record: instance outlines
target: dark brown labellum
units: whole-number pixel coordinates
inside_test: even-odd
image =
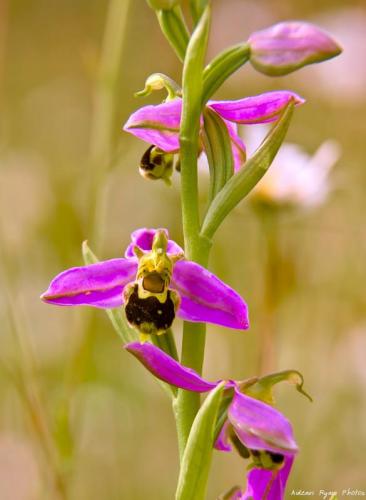
[[[171,326],[175,317],[175,309],[173,301],[171,297],[171,292],[167,291],[167,300],[162,304],[156,297],[152,296],[145,298],[140,298],[138,295],[138,285],[136,284],[133,291],[129,297],[125,307],[126,316],[129,323],[138,329],[146,331],[148,329],[140,326],[144,324],[147,326],[151,325],[151,331],[165,331]]]

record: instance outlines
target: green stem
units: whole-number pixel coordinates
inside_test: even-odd
[[[160,335],[152,335],[151,338],[152,342],[162,350],[174,359],[179,361],[178,353],[177,350],[173,333],[171,329],[168,329],[164,334]]]
[[[198,195],[197,160],[199,152],[199,137],[203,79],[202,75],[210,22],[210,9],[207,7],[189,42],[183,70],[183,100],[182,117],[180,131],[181,188],[182,212],[182,219],[186,257],[207,267],[210,245],[208,241],[200,236],[200,221]],[[201,373],[203,362],[205,342],[205,324],[193,324],[185,322],[183,332],[181,363]],[[200,396],[180,389],[174,404],[177,426],[180,455],[182,457],[192,424],[200,406]]]

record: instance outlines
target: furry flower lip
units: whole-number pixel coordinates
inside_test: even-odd
[[[69,269],[56,276],[51,282],[47,291],[42,294],[41,299],[47,303],[62,306],[78,306],[83,305],[101,308],[112,308],[125,306],[127,318],[131,325],[145,335],[162,333],[170,326],[176,315],[185,320],[193,322],[206,322],[241,330],[247,329],[249,325],[247,305],[237,292],[224,283],[212,273],[196,263],[185,259],[182,248],[169,237],[166,229],[150,229],[142,228],[131,233],[131,242],[125,252],[125,257],[108,260],[89,265]]]
[[[252,462],[249,467],[247,488],[245,492],[237,491],[232,498],[244,500],[251,498],[259,499],[264,497],[270,500],[282,500],[284,497],[286,482],[298,449],[295,441],[291,424],[284,415],[267,403],[243,393],[242,383],[234,381],[226,381],[226,389],[232,392],[232,398],[227,411],[227,417],[215,443],[215,448],[221,451],[230,451],[232,442],[240,453],[240,446],[246,454],[246,458],[251,458]],[[152,344],[134,342],[125,345],[125,349],[135,356],[154,376],[176,387],[190,391],[202,393],[212,391],[221,381],[211,382],[206,380],[193,370],[180,364],[164,352]]]
[[[236,171],[244,164],[246,156],[245,146],[237,131],[237,124],[255,124],[275,121],[291,100],[297,105],[303,104],[305,100],[293,92],[281,90],[269,92],[232,101],[209,101],[207,107],[216,112],[226,125],[230,137],[235,168]],[[182,99],[178,97],[156,105],[150,105],[140,108],[130,116],[123,129],[137,137],[157,147],[167,153],[174,153],[179,151],[179,132],[182,109]]]

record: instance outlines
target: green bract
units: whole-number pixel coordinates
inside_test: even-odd
[[[237,174],[232,177],[214,199],[210,206],[203,223],[201,234],[207,238],[211,239],[223,220],[240,201],[248,194],[264,175],[270,166],[285,137],[292,115],[294,105],[289,103],[278,122],[274,126],[261,145],[254,154]]]
[[[221,382],[208,396],[198,412],[192,426],[183,456],[176,495],[176,500],[188,500],[201,499],[205,498],[205,494],[210,466],[215,436],[216,421],[223,392],[225,386],[225,382]]]
[[[180,0],[147,0],[148,5],[153,9],[156,10],[169,10],[180,3]]]

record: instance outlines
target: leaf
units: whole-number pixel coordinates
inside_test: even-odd
[[[157,11],[157,15],[160,26],[163,33],[180,60],[183,61],[184,59],[189,40],[189,32],[184,20],[181,8],[178,6],[170,10],[163,10]]]
[[[285,109],[281,117],[268,134],[260,146],[253,155],[240,170],[231,178],[220,192],[216,196],[210,206],[202,225],[201,236],[211,239],[222,222],[225,218],[235,207],[255,186],[267,171],[274,159],[285,137],[292,116],[294,104],[290,102]]]
[[[210,169],[210,199],[213,199],[234,173],[234,164],[231,146],[231,142],[228,130],[222,118],[213,110],[206,108],[204,115],[204,129],[203,140]]]
[[[196,24],[197,24],[204,10],[208,3],[208,0],[190,0],[189,4],[190,6],[191,14],[195,25]]]
[[[137,336],[134,330],[129,327],[122,308],[116,308],[112,309],[106,309],[106,312],[111,322],[117,333],[124,343],[132,342],[137,340]],[[84,241],[82,245],[82,252],[84,261],[86,265],[92,264],[98,262],[99,260],[91,250],[88,245],[87,241]]]
[[[225,386],[225,382],[221,382],[208,396],[199,410],[193,423],[182,459],[181,467],[176,494],[176,500],[203,500],[205,497],[207,482],[211,461],[214,442],[216,421],[223,392]]]
[[[202,93],[203,103],[206,103],[210,98],[221,86],[229,77],[249,60],[250,52],[249,44],[242,43],[226,49],[217,55],[206,67],[203,74],[204,83],[203,84],[203,95]]]

